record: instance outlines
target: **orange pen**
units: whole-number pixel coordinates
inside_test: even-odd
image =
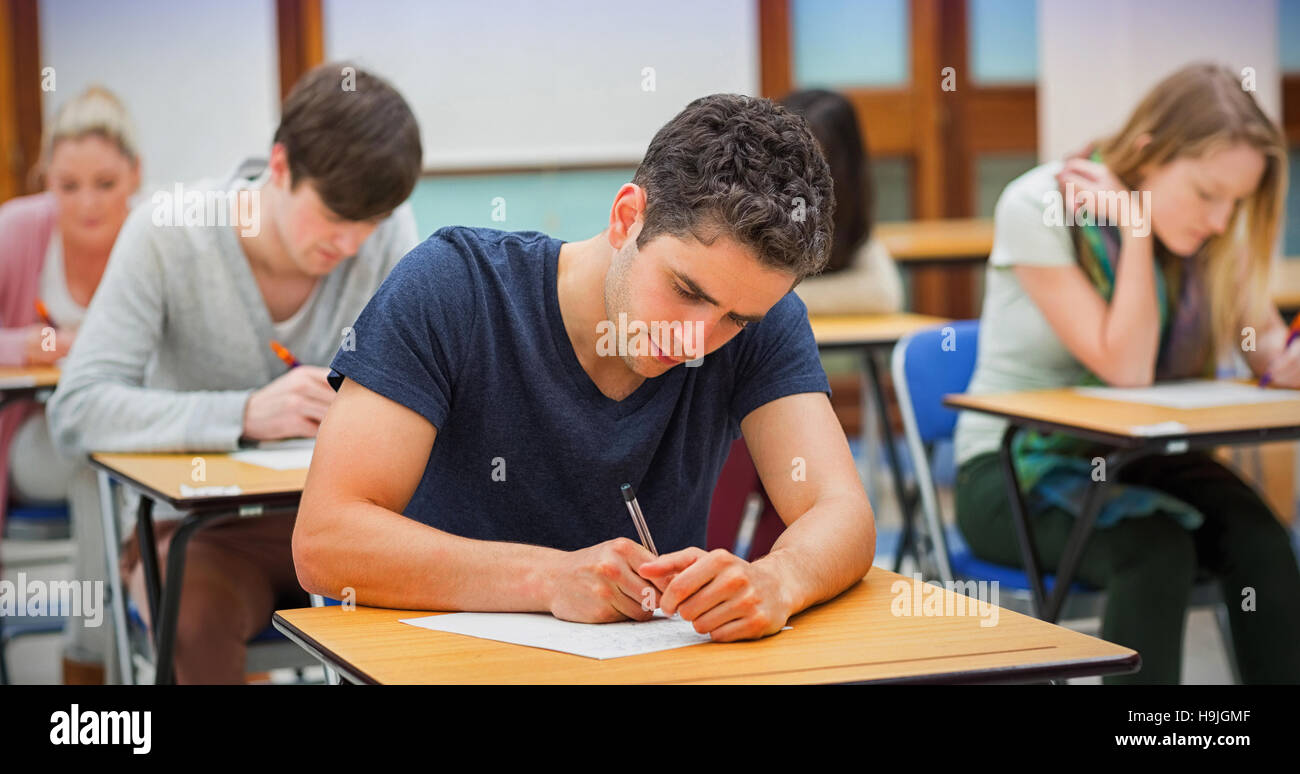
[[[271,340],[270,346],[277,356],[291,368],[294,368],[300,365],[299,361],[293,356],[291,352],[277,341]]]
[[[48,310],[46,306],[40,298],[36,299],[34,304],[36,312],[42,321],[49,327],[57,327],[49,315]]]

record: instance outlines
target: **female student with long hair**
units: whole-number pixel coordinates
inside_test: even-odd
[[[104,273],[110,253],[140,182],[139,155],[131,122],[119,99],[103,88],[92,87],[62,105],[46,130],[39,169],[47,191],[11,200],[0,207],[0,359],[0,366],[51,365],[68,354],[80,323]],[[69,496],[69,481],[80,466],[56,453],[49,434],[43,406],[31,401],[8,406],[0,416],[0,529],[9,500],[35,504],[61,502]],[[100,682],[107,626],[93,632],[70,620],[64,663],[64,680],[71,682]],[[73,502],[78,578],[104,578],[95,502],[80,508]],[[42,301],[49,323],[37,311],[36,301]],[[77,519],[78,510],[90,519]]]
[[[825,90],[803,90],[792,93],[781,100],[780,105],[804,118],[821,148],[831,170],[836,202],[834,231],[830,257],[822,274],[804,279],[794,290],[808,308],[809,314],[874,314],[898,312],[902,305],[902,284],[897,267],[883,243],[872,237],[874,218],[874,189],[871,179],[869,158],[852,104],[840,94]]]
[[[1268,372],[1277,387],[1300,387],[1300,342],[1286,348],[1286,327],[1265,289],[1278,233],[1288,170],[1284,138],[1228,69],[1197,63],[1169,75],[1144,98],[1119,132],[1096,143],[1078,157],[1037,167],[1008,185],[995,208],[995,240],[988,267],[977,363],[969,391],[976,394],[1090,384],[1140,386],[1161,380],[1229,375],[1240,354],[1256,376]],[[1139,651],[1144,665],[1136,674],[1106,678],[1107,682],[1178,683],[1188,594],[1199,574],[1207,571],[1218,579],[1228,608],[1241,677],[1247,682],[1300,683],[1300,572],[1285,529],[1256,492],[1206,452],[1147,457],[1125,466],[1112,482],[1092,483],[1092,460],[1108,450],[1065,436],[1021,432],[1013,450],[1042,562],[1049,571],[1056,567],[1088,486],[1103,486],[1101,512],[1076,574],[1079,580],[1108,593],[1100,636]],[[997,453],[1005,422],[969,411],[959,417],[956,433],[958,523],[973,552],[988,561],[1022,564]],[[1108,202],[1091,214],[1104,226],[1059,217],[1070,196]],[[1254,330],[1254,350],[1242,346],[1247,328]],[[1098,194],[1132,191],[1142,195],[1112,199]]]

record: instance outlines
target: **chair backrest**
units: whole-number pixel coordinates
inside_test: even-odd
[[[894,376],[897,383],[905,383],[919,438],[925,444],[952,437],[958,413],[942,405],[942,399],[945,394],[964,392],[969,384],[975,365],[978,348],[979,320],[958,321],[916,333],[901,340],[895,350]]]
[[[938,510],[938,499],[930,469],[929,448],[935,441],[952,438],[958,413],[943,406],[942,399],[945,394],[965,392],[973,372],[977,356],[979,320],[955,322],[909,335],[900,340],[893,350],[891,369],[910,456],[913,462],[926,528],[934,545],[939,572],[945,582],[954,580],[943,523]]]

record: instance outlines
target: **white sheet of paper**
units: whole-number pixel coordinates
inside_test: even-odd
[[[588,624],[563,621],[550,615],[537,613],[455,613],[402,620],[400,622],[427,629],[563,652],[595,659],[607,659],[655,652],[710,642],[710,636],[696,633],[692,623],[678,616],[665,617],[661,611],[656,611],[656,617],[646,622],[630,621],[601,624]]]
[[[1215,380],[1187,380],[1159,384],[1144,388],[1076,387],[1075,391],[1081,394],[1099,398],[1182,409],[1193,409],[1294,400],[1300,400],[1300,390],[1278,389],[1262,389],[1254,385]]]
[[[292,439],[283,441],[263,442],[258,448],[239,451],[229,454],[230,458],[246,463],[276,470],[295,470],[309,467],[314,449],[315,439]]]

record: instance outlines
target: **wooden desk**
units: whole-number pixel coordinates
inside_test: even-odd
[[[1293,314],[1300,310],[1300,257],[1282,259],[1275,267],[1274,273],[1271,279],[1270,288],[1275,305],[1285,314]]]
[[[1235,444],[1292,440],[1300,438],[1300,400],[1196,409],[1179,409],[1086,396],[1067,388],[984,395],[948,395],[943,403],[951,408],[981,411],[1009,421],[998,451],[1025,568],[1033,591],[1034,609],[1044,620],[1055,621],[1063,606],[1064,599],[1101,506],[1100,486],[1090,487],[1062,555],[1051,597],[1046,596],[1031,527],[1011,452],[1014,436],[1023,427],[1045,432],[1060,432],[1116,448],[1105,457],[1107,479],[1115,480],[1121,468],[1136,459],[1154,454],[1178,454],[1198,448]],[[1184,427],[1152,437],[1140,428],[1162,422],[1178,422]]]
[[[13,367],[0,367],[0,408],[15,401],[35,398],[39,393],[51,390],[56,387],[60,372],[56,366],[35,366]]]
[[[976,263],[985,261],[991,251],[994,229],[992,219],[943,219],[878,223],[874,234],[886,247],[896,262],[903,266],[926,264]]]
[[[913,517],[913,499],[909,497],[888,416],[887,405],[876,359],[881,350],[891,350],[897,342],[911,333],[939,326],[949,322],[948,318],[906,313],[877,315],[820,315],[810,317],[810,322],[819,350],[856,349],[860,351],[864,382],[870,387],[861,392],[861,447],[868,471],[875,466],[870,418],[872,414],[871,402],[875,404],[875,421],[881,429],[881,437],[887,441],[885,445],[895,497],[903,520],[903,531],[899,541],[893,567],[896,572],[901,568],[904,556],[913,549],[914,528]],[[872,494],[870,484],[867,491]]]
[[[339,606],[277,611],[273,622],[279,630],[353,682],[393,684],[477,684],[524,683],[598,684],[792,684],[863,682],[1016,682],[1136,671],[1141,661],[1135,651],[1000,608],[995,626],[982,627],[976,616],[895,616],[893,583],[901,582],[909,595],[914,580],[874,567],[865,578],[835,599],[791,618],[792,629],[759,641],[705,644],[637,656],[603,660],[424,629],[400,623],[398,619],[430,615],[426,612],[359,607],[349,611]]]
[[[187,542],[201,526],[223,518],[256,516],[272,508],[295,508],[305,484],[307,469],[278,471],[237,461],[222,453],[199,452],[179,454],[92,453],[89,463],[99,471],[106,567],[118,568],[120,543],[117,486],[124,486],[141,494],[136,516],[141,561],[155,634],[157,683],[172,683],[176,627],[179,615],[180,596]],[[123,679],[130,682],[133,670],[126,632],[125,596],[119,572],[109,572],[113,623]],[[160,500],[186,513],[171,538],[166,575],[161,575],[152,513],[154,502]],[[211,493],[203,488],[238,488]],[[181,486],[192,487],[199,491],[183,492]],[[195,480],[201,463],[203,476]]]
[[[820,349],[829,349],[841,347],[858,348],[881,346],[892,347],[898,340],[911,333],[949,323],[949,318],[909,313],[875,315],[816,315],[809,318],[816,342]]]

